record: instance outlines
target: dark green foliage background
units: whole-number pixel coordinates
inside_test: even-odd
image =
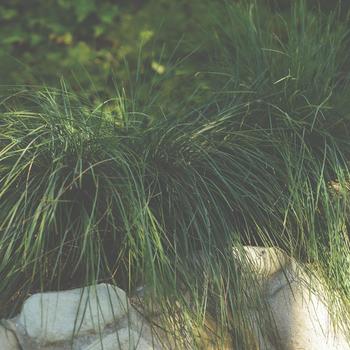
[[[24,84],[57,85],[59,77],[64,76],[66,81],[70,82],[74,88],[96,98],[98,93],[102,99],[115,94],[114,80],[126,82],[129,78],[129,73],[136,71],[138,62],[143,81],[153,79],[167,72],[167,64],[176,62],[173,50],[177,45],[176,58],[180,59],[201,46],[204,40],[200,27],[206,24],[209,14],[202,1],[180,1],[100,0],[28,0],[3,0],[0,5],[0,81],[2,85]],[[171,72],[179,76],[194,70],[194,65],[202,65],[207,59],[203,57],[187,60],[186,65]],[[143,53],[140,60],[140,49]]]
[[[203,90],[208,89],[208,84],[202,76],[196,75],[198,71],[211,70],[209,56],[215,57],[215,48],[211,39],[207,34],[208,30],[212,25],[214,17],[219,18],[223,3],[236,2],[219,0],[210,1],[190,0],[74,0],[2,0],[0,6],[0,85],[42,85],[57,86],[60,77],[64,76],[65,80],[71,84],[74,90],[85,94],[95,102],[100,101],[115,95],[115,80],[120,84],[126,84],[135,71],[139,70],[141,80],[148,85],[167,74],[175,77],[163,83],[163,95],[172,95],[172,99],[181,100],[183,95],[187,95],[193,84]],[[272,11],[287,12],[294,1],[277,0],[263,0]],[[310,5],[326,12],[338,5],[338,1],[309,1]],[[343,1],[341,5],[344,9],[349,6]]]

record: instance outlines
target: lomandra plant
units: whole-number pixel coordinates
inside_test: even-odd
[[[70,93],[63,82],[61,90],[27,89],[3,100],[1,107],[0,135],[0,275],[1,315],[8,317],[17,312],[23,299],[32,292],[65,289],[106,281],[124,288],[131,294],[139,286],[144,286],[146,305],[159,307],[178,348],[203,347],[200,329],[206,327],[209,319],[215,320],[217,327],[211,335],[219,348],[229,336],[232,345],[246,349],[253,348],[249,331],[253,322],[248,311],[253,306],[260,310],[263,318],[266,311],[258,286],[247,266],[233,258],[233,248],[241,249],[243,245],[277,246],[322,275],[330,292],[348,304],[350,289],[347,274],[349,263],[349,139],[347,114],[349,86],[346,68],[348,64],[348,22],[336,12],[326,15],[298,0],[288,14],[268,14],[268,8],[254,2],[227,5],[225,19],[213,27],[219,71],[209,74],[208,83],[213,89],[213,99],[186,113],[180,107],[166,115],[162,115],[164,101],[153,100],[151,116],[136,108],[137,103],[123,94],[97,107]],[[342,321],[334,308],[335,321]]]

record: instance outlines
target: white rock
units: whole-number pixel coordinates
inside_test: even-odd
[[[102,284],[97,286],[61,292],[45,293],[34,295],[25,302],[20,315],[16,319],[16,330],[19,341],[30,339],[22,349],[27,350],[54,350],[71,349],[70,339],[76,334],[77,338],[73,350],[135,350],[176,349],[166,335],[157,329],[157,337],[153,332],[154,330],[146,320],[129,305],[125,292],[111,285]],[[310,278],[303,268],[281,250],[276,248],[246,247],[240,250],[234,248],[234,257],[247,264],[260,286],[256,291],[262,291],[262,299],[270,309],[272,318],[257,313],[253,301],[246,312],[251,313],[252,325],[249,331],[260,350],[350,350],[350,346],[346,339],[344,332],[334,329],[327,301],[327,295],[318,280]],[[19,350],[15,335],[0,326],[0,350]],[[23,338],[22,329],[27,336]],[[278,338],[274,337],[277,332]]]
[[[239,259],[240,261],[249,265],[252,271],[266,279],[274,275],[275,273],[280,272],[283,267],[287,266],[292,263],[292,259],[285,254],[281,249],[275,248],[270,248],[250,246],[244,246],[243,249],[239,250],[236,248],[233,249],[234,257]]]
[[[19,350],[20,348],[17,341],[15,334],[11,331],[0,325],[0,349],[3,350]]]
[[[135,309],[131,306],[127,322],[124,326],[129,326],[139,334],[141,334],[143,339],[144,339],[149,343],[154,344],[157,348],[161,348],[159,341],[159,337],[161,337],[164,346],[166,341],[166,336],[159,327],[152,327],[146,319]],[[167,346],[170,347],[170,346],[167,342]]]
[[[93,332],[97,333],[102,331],[106,325],[111,324],[123,317],[127,312],[129,306],[125,292],[118,288],[107,284],[98,284],[100,285],[60,292],[52,292],[36,294],[27,299],[24,304],[18,320],[19,328],[23,328],[28,337],[40,344],[47,344],[71,339],[73,335],[81,335]]]
[[[83,348],[83,350],[154,350],[155,348],[150,344],[137,332],[130,328],[126,327],[116,332],[108,335],[102,338],[97,340],[91,344]]]
[[[273,319],[268,325],[264,325],[260,331],[264,333],[264,338],[268,338],[278,350],[350,350],[350,347],[343,332],[334,329],[329,309],[327,305],[327,297],[319,281],[311,277],[292,259],[279,249],[275,248],[244,247],[244,255],[255,273],[264,280],[264,294]],[[276,330],[279,338],[274,338]],[[257,334],[257,339],[262,339],[261,335]]]
[[[345,337],[340,331],[336,332],[333,326],[330,313],[320,289],[314,292],[311,289],[310,285],[301,279],[299,279],[285,285],[269,298],[269,303],[280,339],[275,341],[278,349],[285,350],[349,350],[350,346],[346,342]]]

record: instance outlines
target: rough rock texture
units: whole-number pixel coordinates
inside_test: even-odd
[[[0,349],[3,350],[20,350],[19,343],[18,345],[17,339],[15,335],[12,331],[7,329],[1,325],[0,326]]]

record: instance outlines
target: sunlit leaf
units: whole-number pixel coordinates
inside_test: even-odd
[[[151,66],[154,71],[159,74],[164,74],[165,70],[165,66],[158,63],[159,62],[153,61],[152,60]]]
[[[154,35],[154,31],[150,30],[144,30],[142,31],[141,31],[139,35],[140,39],[143,44],[149,41]]]

